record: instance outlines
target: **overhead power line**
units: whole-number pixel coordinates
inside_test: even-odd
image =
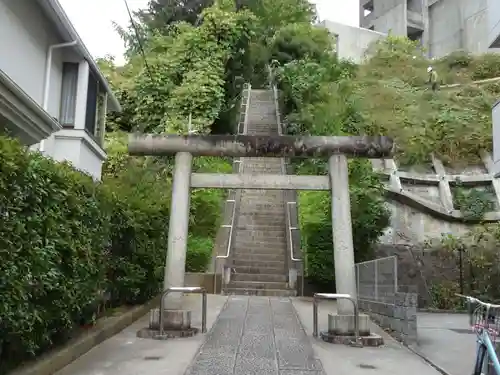
[[[153,78],[151,70],[147,61],[147,60],[144,48],[142,43],[140,34],[137,26],[133,18],[132,13],[128,4],[127,0],[123,0],[125,4],[133,29],[134,29],[137,41],[143,58],[147,72],[150,77],[151,81],[153,81]]]

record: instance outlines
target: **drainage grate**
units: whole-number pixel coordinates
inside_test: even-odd
[[[449,330],[460,334],[475,334],[475,332],[470,329],[464,329],[458,328],[452,329],[454,328],[449,328]]]
[[[148,356],[144,357],[144,360],[159,360],[163,357],[157,356]]]
[[[367,364],[358,364],[358,367],[364,369],[376,369],[376,366],[371,365]]]

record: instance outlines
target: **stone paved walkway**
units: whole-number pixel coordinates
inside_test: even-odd
[[[314,352],[309,339],[302,328],[290,299],[259,297],[231,296],[220,314],[205,342],[187,370],[186,375],[204,375],[208,374],[227,375],[237,374],[288,375],[325,375],[320,361],[314,357]]]

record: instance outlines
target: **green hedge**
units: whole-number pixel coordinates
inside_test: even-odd
[[[0,136],[0,369],[0,374],[68,339],[80,326],[95,321],[98,304],[102,303],[105,294],[112,306],[142,303],[157,294],[161,287],[167,241],[170,200],[170,181],[166,173],[158,178],[158,169],[145,167],[144,160],[127,165],[122,157],[122,172],[113,171],[103,183],[95,183],[90,177],[75,170],[68,164],[55,162],[38,154],[30,152],[14,140]],[[195,239],[187,255],[187,271],[204,271],[211,253],[211,239]],[[193,207],[207,208],[201,203],[206,197],[201,195],[193,199]],[[205,213],[214,226],[219,216]],[[212,195],[209,200],[211,206],[219,208]],[[204,227],[211,225],[209,219],[204,219]]]

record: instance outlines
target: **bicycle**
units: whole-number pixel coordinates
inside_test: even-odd
[[[496,340],[500,340],[500,305],[496,305],[483,302],[476,298],[459,294],[455,295],[467,299],[467,308],[469,315],[469,321],[473,330],[477,335],[477,351],[473,375],[500,375],[500,363],[495,348]]]

